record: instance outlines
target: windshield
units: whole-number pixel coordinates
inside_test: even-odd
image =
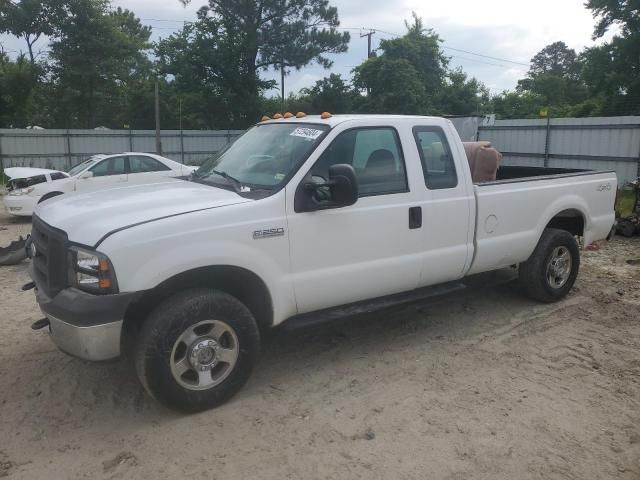
[[[97,157],[91,157],[77,165],[69,169],[67,172],[70,176],[74,176],[81,172],[88,167],[97,161]]]
[[[230,182],[236,182],[246,189],[254,188],[275,189],[302,164],[322,139],[329,127],[325,125],[286,123],[258,125],[249,130],[234,143],[218,155],[206,161],[193,175],[202,181],[219,183],[221,177]]]

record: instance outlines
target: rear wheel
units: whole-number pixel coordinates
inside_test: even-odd
[[[236,298],[223,292],[212,290],[198,289],[181,292],[166,300],[153,311],[145,322],[138,336],[135,352],[136,370],[143,385],[152,396],[171,408],[189,412],[196,412],[215,407],[232,397],[244,384],[250,375],[257,357],[260,341],[258,327],[250,311]]]
[[[528,296],[536,300],[544,302],[552,302],[557,301],[564,297],[572,287],[578,274],[580,262],[579,248],[576,240],[571,233],[563,230],[549,228],[544,230],[539,242],[530,258],[519,266],[519,276]]]

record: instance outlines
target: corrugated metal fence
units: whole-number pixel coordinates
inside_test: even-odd
[[[478,130],[478,140],[488,140],[504,154],[504,165],[522,165],[601,170],[616,170],[620,186],[640,176],[640,117],[625,117],[562,118],[554,119],[497,120],[493,126],[480,126]]]
[[[147,130],[40,130],[0,129],[0,167],[5,168],[12,166],[28,166],[64,170],[97,153],[119,153],[127,151],[155,152],[155,131]],[[189,130],[163,130],[161,134],[163,155],[179,162],[189,164],[199,164],[207,157],[219,151],[243,132],[236,130],[209,131]]]
[[[505,155],[504,164],[578,168],[617,171],[620,185],[640,175],[640,117],[614,117],[500,120],[489,126],[482,126],[480,116],[452,119],[464,140],[472,140],[475,131],[479,140],[488,140]],[[28,166],[59,169],[65,169],[96,153],[116,153],[128,151],[155,152],[155,130],[34,130],[0,129],[0,169],[12,166]],[[199,164],[207,157],[219,151],[241,134],[239,130],[200,131],[195,130],[166,130],[161,132],[163,155],[185,164]]]

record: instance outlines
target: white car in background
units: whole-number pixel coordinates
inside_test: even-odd
[[[88,192],[128,185],[157,183],[188,175],[194,171],[196,167],[188,166],[158,155],[138,152],[127,152],[122,154],[94,155],[66,172],[38,168],[22,167],[5,168],[4,172],[10,179],[7,185],[8,191],[3,200],[8,213],[18,216],[31,216],[36,205],[47,198],[70,192]]]

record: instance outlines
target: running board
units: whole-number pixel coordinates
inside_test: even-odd
[[[460,282],[449,282],[443,284],[421,288],[406,292],[362,301],[312,312],[296,315],[288,319],[282,323],[282,327],[290,330],[309,327],[339,319],[365,313],[369,313],[396,306],[445,295],[465,289],[467,286]]]

